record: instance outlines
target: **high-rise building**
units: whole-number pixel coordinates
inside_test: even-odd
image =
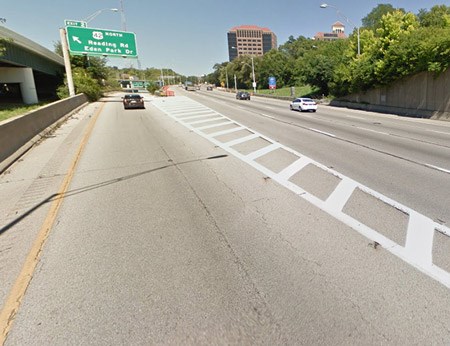
[[[233,27],[228,33],[228,43],[229,61],[235,60],[234,59],[239,56],[246,55],[260,56],[266,53],[272,49],[277,49],[277,36],[269,29],[260,27],[253,25],[243,25],[241,26]]]
[[[331,33],[319,32],[314,36],[314,39],[317,40],[330,41],[338,39],[343,39],[347,37],[345,34],[345,25],[337,20],[332,26],[332,31]]]

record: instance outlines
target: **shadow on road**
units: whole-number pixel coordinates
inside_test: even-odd
[[[86,186],[81,188],[68,191],[65,193],[59,193],[53,194],[46,198],[42,201],[22,214],[6,225],[0,228],[0,236],[7,231],[19,223],[41,207],[46,204],[53,201],[69,197],[89,191],[104,187],[113,184],[125,181],[136,178],[140,176],[144,175],[165,169],[171,167],[173,167],[189,163],[198,162],[208,160],[224,158],[228,157],[228,155],[225,154],[221,155],[213,156],[209,157],[179,162],[178,163],[171,160],[168,160],[169,164],[156,168],[120,177],[108,180],[98,183]]]

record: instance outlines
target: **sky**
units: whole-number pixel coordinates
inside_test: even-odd
[[[242,25],[256,25],[262,27],[267,27],[277,35],[279,45],[285,43],[291,35],[297,38],[299,36],[312,37],[318,32],[330,32],[332,24],[338,20],[346,24],[346,33],[352,32],[353,25],[359,26],[363,18],[380,3],[392,5],[417,14],[420,9],[429,9],[435,5],[450,5],[448,0],[333,0],[327,4],[334,6],[323,9],[319,7],[326,0],[126,0],[122,0],[124,17],[123,21],[120,12],[112,12],[111,8],[121,9],[121,0],[0,0],[0,18],[6,18],[5,27],[18,33],[53,51],[55,43],[59,41],[59,28],[63,27],[65,19],[81,20],[100,10],[104,10],[89,23],[89,27],[120,30],[125,26],[127,30],[136,34],[139,60],[118,58],[108,58],[108,66],[172,69],[179,74],[199,76],[213,72],[213,64],[228,61],[227,40],[227,33],[232,27]]]

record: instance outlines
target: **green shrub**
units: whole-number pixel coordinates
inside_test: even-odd
[[[159,90],[159,86],[155,83],[150,83],[147,87],[148,92],[152,94],[155,94],[156,91]]]
[[[83,93],[88,97],[89,101],[97,101],[102,95],[102,91],[100,86],[96,80],[90,76],[88,72],[82,68],[75,68],[72,73],[73,77],[73,81],[76,94]],[[65,98],[69,96],[67,85],[61,85],[57,90],[57,94],[60,99]]]

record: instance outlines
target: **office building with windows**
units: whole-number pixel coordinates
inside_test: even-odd
[[[228,43],[229,61],[232,61],[239,56],[245,55],[260,56],[266,53],[272,49],[277,49],[277,36],[269,29],[260,27],[253,25],[243,25],[241,26],[233,27],[228,33]]]
[[[332,31],[328,33],[324,32],[318,32],[314,37],[315,40],[330,41],[336,40],[339,39],[343,39],[347,37],[345,33],[345,25],[342,23],[338,21],[339,22],[335,22],[332,26]]]

